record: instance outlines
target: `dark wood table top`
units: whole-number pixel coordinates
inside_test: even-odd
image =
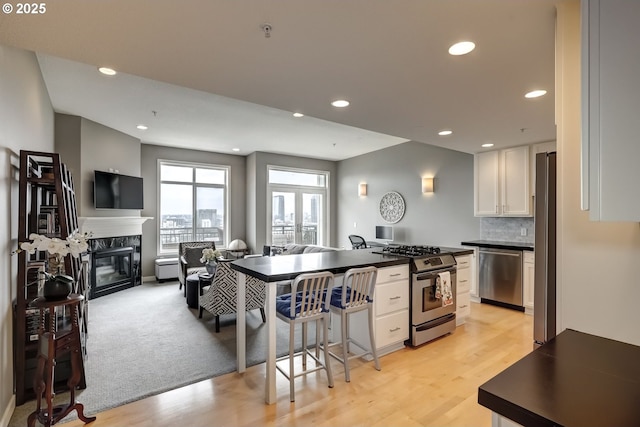
[[[255,257],[236,260],[231,263],[231,267],[240,272],[250,275],[266,282],[274,282],[295,279],[299,274],[323,271],[329,271],[335,274],[341,274],[351,268],[368,266],[385,267],[410,263],[407,257],[399,257],[372,253],[368,250],[341,250],[335,251],[310,253],[304,254],[275,256]]]
[[[562,426],[567,427],[640,426],[640,347],[568,329],[546,344],[537,349],[484,384],[479,387],[478,403],[524,426]]]
[[[83,295],[73,293],[62,299],[54,300],[48,300],[43,297],[39,297],[33,300],[29,305],[35,308],[49,308],[78,303],[84,299]]]

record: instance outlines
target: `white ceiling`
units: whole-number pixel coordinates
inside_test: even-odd
[[[55,111],[82,116],[151,143],[224,152],[240,147],[240,154],[264,151],[338,160],[412,140],[471,153],[483,150],[479,145],[491,141],[498,148],[554,140],[554,58],[555,0],[267,0],[241,1],[219,0],[112,0],[108,1],[60,0],[46,3],[46,13],[39,15],[0,14],[0,44],[36,51]],[[463,39],[476,42],[476,51],[458,58],[447,54],[448,46]],[[549,91],[544,98],[525,100],[524,93],[541,88]],[[96,66],[114,67],[120,74],[110,78],[97,73]],[[339,98],[349,99],[352,105],[343,110],[331,106],[330,101]],[[437,131],[447,128],[455,132],[446,138],[438,136]],[[273,27],[268,39],[261,27],[266,22]],[[134,127],[143,122],[150,130],[140,131]],[[303,112],[305,117],[293,118],[293,111]]]

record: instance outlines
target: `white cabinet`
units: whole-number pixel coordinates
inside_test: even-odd
[[[523,251],[523,298],[525,313],[529,314],[533,314],[534,300],[534,283],[535,285],[534,276],[535,268],[534,261],[535,257],[533,252],[527,251]]]
[[[408,264],[396,266],[379,268],[374,293],[374,333],[378,355],[386,354],[404,347],[404,342],[409,339],[409,269]],[[349,321],[351,335],[355,340],[364,345],[369,343],[367,311],[352,314]],[[340,341],[340,319],[338,315],[332,314],[332,341]]]
[[[499,183],[500,176],[499,169],[499,151],[488,151],[490,152],[479,153],[474,156],[474,177],[475,189],[474,194],[475,216],[498,216],[500,212],[498,208],[500,204]]]
[[[495,412],[492,412],[492,427],[522,427],[522,425],[515,422],[510,419],[503,416]]]
[[[472,283],[474,282],[473,275],[473,259],[472,255],[455,256],[457,265],[456,278],[456,326],[458,326],[465,323],[466,319],[470,314],[471,308],[471,295]]]
[[[640,85],[637,80],[640,73],[640,56],[636,54],[638,48],[637,41],[640,36],[640,1],[602,0],[582,0],[582,98],[582,208],[589,211],[589,219],[600,221],[640,221],[640,197],[636,197],[640,173],[638,162],[640,158],[640,144],[638,144],[637,117],[640,110]]]
[[[529,146],[522,146],[502,150],[479,153],[474,156],[474,179],[475,183],[474,196],[475,216],[532,216],[532,211],[529,150]]]

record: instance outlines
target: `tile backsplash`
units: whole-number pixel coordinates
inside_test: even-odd
[[[534,217],[483,217],[480,221],[480,238],[484,240],[507,241],[511,242],[534,243]],[[526,229],[526,236],[521,235],[521,229]]]

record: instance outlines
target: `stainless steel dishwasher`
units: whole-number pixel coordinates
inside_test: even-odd
[[[517,250],[479,248],[479,294],[482,302],[492,303],[523,311],[522,260],[522,250]]]

